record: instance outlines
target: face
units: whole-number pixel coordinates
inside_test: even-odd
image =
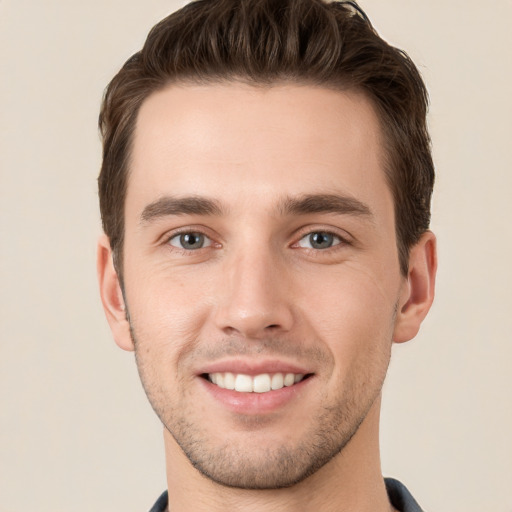
[[[150,401],[167,430],[166,435],[203,474],[224,485],[248,488],[277,488],[299,482],[334,458],[356,433],[379,396],[388,364],[392,339],[401,336],[400,318],[410,290],[408,279],[400,274],[395,233],[393,202],[382,168],[381,134],[375,112],[363,95],[295,85],[258,88],[237,84],[173,87],[151,95],[141,108],[136,127],[126,203],[124,262],[124,297],[130,320],[130,330],[121,320],[115,338],[125,349],[134,346],[140,376]]]

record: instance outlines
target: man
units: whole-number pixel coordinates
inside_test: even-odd
[[[416,68],[404,53],[391,47],[376,35],[365,15],[352,2],[324,3],[320,0],[205,0],[191,3],[153,27],[142,50],[130,58],[107,88],[99,121],[105,147],[99,185],[104,232],[98,247],[98,272],[103,305],[116,342],[123,349],[134,351],[144,389],[164,428],[168,489],[151,510],[193,511],[214,510],[419,511],[419,506],[401,483],[381,477],[378,438],[380,397],[392,345],[414,338],[433,301],[436,265],[435,236],[428,230],[434,174],[426,125],[427,94]]]

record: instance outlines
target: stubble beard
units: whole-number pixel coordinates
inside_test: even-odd
[[[165,427],[173,437],[193,466],[204,476],[216,483],[228,487],[250,490],[264,490],[279,489],[293,486],[305,480],[342,452],[355,434],[373,404],[373,399],[365,408],[364,413],[359,417],[354,417],[350,409],[336,407],[326,408],[317,416],[313,427],[303,436],[301,441],[292,446],[283,446],[273,449],[262,449],[254,456],[254,447],[234,445],[228,441],[223,446],[211,447],[209,440],[196,426],[183,419],[174,421],[170,418],[161,419]],[[292,430],[295,425],[289,425]]]
[[[205,477],[222,486],[250,490],[279,489],[293,486],[307,479],[344,450],[357,431],[380,394],[390,358],[390,351],[381,354],[365,368],[351,369],[353,376],[359,372],[359,378],[348,379],[344,389],[336,393],[339,398],[335,403],[323,407],[317,414],[311,416],[311,426],[293,446],[281,445],[272,449],[262,449],[260,444],[250,445],[251,435],[247,434],[247,443],[237,444],[228,438],[221,444],[214,445],[206,429],[202,428],[204,423],[187,412],[187,407],[193,407],[193,402],[183,391],[178,401],[170,405],[160,386],[153,386],[150,376],[151,371],[142,360],[139,351],[140,345],[131,326],[131,331],[140,378],[151,405],[165,428],[172,436],[192,465]],[[292,432],[296,425],[290,423],[288,427]],[[205,418],[206,423],[212,418]]]

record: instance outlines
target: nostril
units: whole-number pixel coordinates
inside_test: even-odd
[[[224,329],[225,334],[230,335],[234,335],[238,334],[238,330],[233,327],[230,326],[226,326]]]

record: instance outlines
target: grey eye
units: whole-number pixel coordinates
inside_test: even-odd
[[[172,246],[187,250],[195,250],[210,246],[212,241],[202,233],[194,232],[190,232],[188,233],[182,233],[175,236],[170,239],[169,242]]]
[[[319,231],[310,233],[302,238],[299,242],[300,247],[316,249],[327,249],[342,242],[341,239],[335,235],[331,233]]]

